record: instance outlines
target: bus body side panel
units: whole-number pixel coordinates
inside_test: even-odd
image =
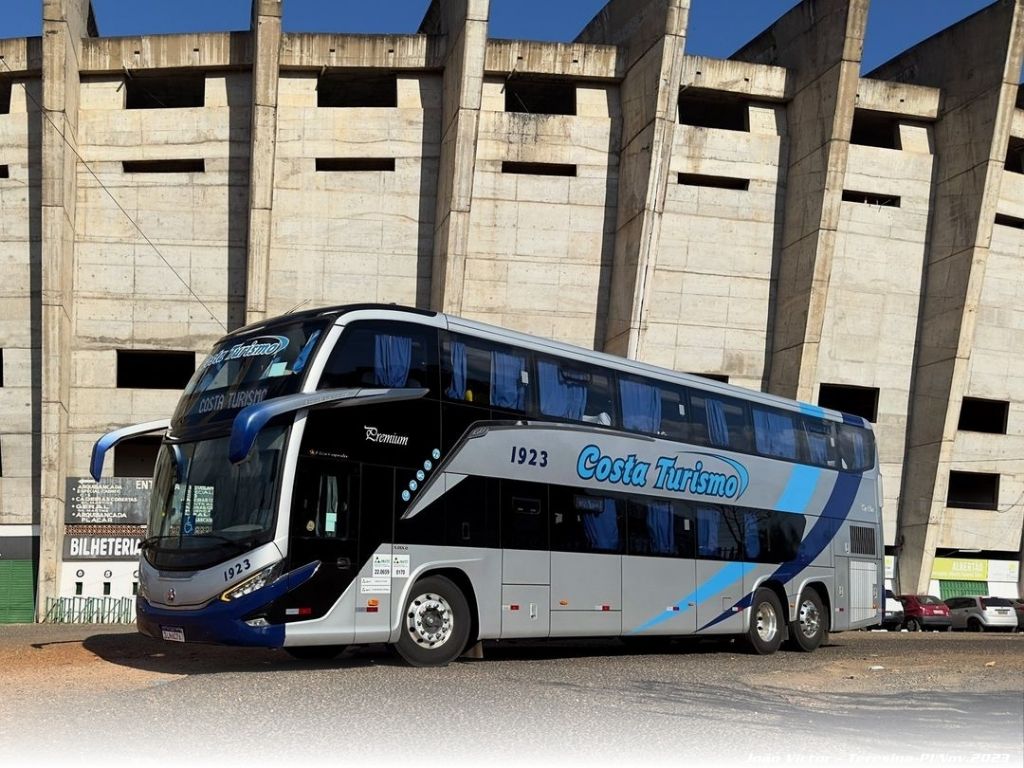
[[[695,561],[691,559],[659,557],[625,556],[622,560],[622,629],[624,635],[678,635],[691,634],[696,631],[697,613],[696,609],[697,589]]]
[[[551,552],[551,622],[550,633],[551,637],[588,636],[618,636],[622,631],[622,557],[618,555],[562,552]]]

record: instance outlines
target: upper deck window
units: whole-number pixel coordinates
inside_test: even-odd
[[[443,355],[445,389],[444,394],[448,399],[519,412],[525,412],[529,391],[528,359],[524,351],[474,338],[452,336],[445,341]]]
[[[316,348],[330,321],[322,317],[303,321],[294,321],[272,326],[265,326],[244,334],[230,337],[220,342],[198,368],[189,383],[175,416],[175,420],[183,419],[192,424],[221,419],[232,415],[242,408],[270,398],[298,392]]]
[[[539,397],[539,410],[541,415],[610,426],[614,423],[614,410],[608,373],[598,369],[568,361],[539,360],[537,364]]]
[[[436,389],[437,373],[437,347],[436,332],[431,328],[408,323],[367,321],[357,323],[347,329],[328,359],[317,388],[371,387],[384,388],[421,388]]]

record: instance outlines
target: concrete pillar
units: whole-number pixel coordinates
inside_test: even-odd
[[[462,310],[464,275],[469,236],[469,224],[487,38],[489,0],[432,0],[419,29],[420,34],[445,36],[441,141],[438,172],[431,286],[431,308],[457,314]]]
[[[604,345],[604,351],[635,358],[639,355],[651,292],[651,283],[659,241],[678,105],[689,0],[649,0],[642,4],[628,0],[611,0],[577,37],[577,42],[616,45],[622,49],[625,73],[620,88],[622,122],[616,231]]]
[[[943,515],[960,407],[967,380],[969,358],[1016,99],[1024,49],[1024,17],[1020,2],[1001,0],[877,68],[869,76],[941,88],[943,96],[934,130],[935,165],[932,203],[911,394],[900,506],[897,521],[897,543],[903,542],[899,560],[899,585],[904,592],[926,592]]]
[[[249,197],[247,248],[247,280],[245,322],[251,323],[265,318],[269,270],[277,123],[277,110],[282,28],[282,0],[253,0],[252,12],[253,62]]]
[[[41,351],[40,522],[40,554],[36,608],[39,621],[45,616],[46,599],[57,595],[64,522],[65,480],[69,455],[68,414],[69,410],[73,256],[77,186],[77,135],[79,88],[79,66],[83,37],[96,31],[89,0],[43,0],[42,123],[42,177],[41,200],[42,242],[41,277]]]
[[[786,104],[789,140],[781,251],[777,253],[773,273],[777,276],[769,336],[766,387],[770,392],[807,401],[814,400],[818,356],[844,183],[869,0],[804,0],[730,58],[738,60],[782,66],[790,69],[792,99]]]

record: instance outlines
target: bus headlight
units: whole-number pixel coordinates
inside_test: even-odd
[[[281,573],[283,569],[283,562],[278,562],[258,572],[254,575],[223,592],[220,599],[226,602],[243,597],[273,582]]]

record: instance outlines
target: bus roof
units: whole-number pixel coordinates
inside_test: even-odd
[[[604,365],[623,372],[649,376],[703,390],[733,395],[743,399],[799,411],[804,414],[871,429],[871,423],[861,417],[768,393],[673,370],[567,343],[528,334],[481,322],[443,313],[395,304],[371,303],[360,303],[307,309],[270,318],[250,324],[226,335],[225,339],[284,322],[322,317],[336,320],[344,314],[375,311],[405,314],[433,318],[431,325],[441,324],[449,329],[515,344],[538,351],[564,355],[580,360]]]

